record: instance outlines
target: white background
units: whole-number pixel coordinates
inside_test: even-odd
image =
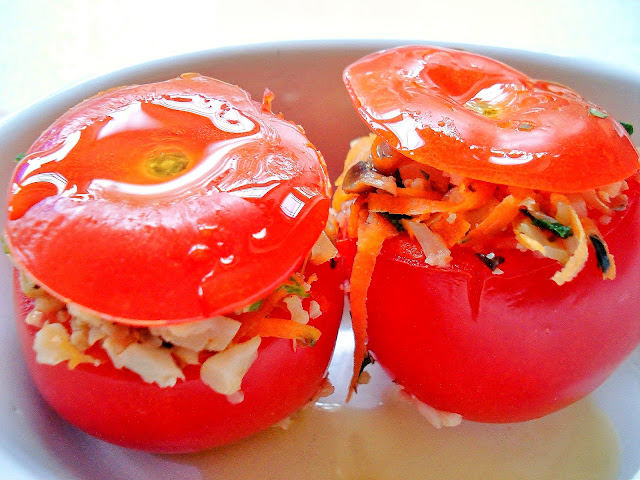
[[[585,57],[640,71],[640,0],[422,0],[154,0],[0,0],[0,118],[48,94],[82,80],[132,64],[182,53],[231,45],[283,40],[338,38],[393,38],[477,44],[515,48],[573,57]]]

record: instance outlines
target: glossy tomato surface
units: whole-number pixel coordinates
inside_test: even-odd
[[[323,333],[313,348],[298,345],[294,352],[291,340],[264,338],[260,347],[258,357],[243,379],[244,401],[232,404],[226,396],[218,394],[200,380],[198,367],[188,366],[184,369],[186,380],[177,382],[176,386],[164,388],[144,382],[134,372],[114,369],[104,351],[94,348],[88,353],[104,361],[100,366],[81,364],[70,371],[65,363],[54,366],[37,363],[32,346],[36,329],[26,324],[23,320],[32,307],[32,302],[24,296],[17,284],[14,290],[18,314],[18,329],[28,368],[37,387],[50,406],[70,423],[96,437],[126,447],[157,452],[188,452],[202,450],[233,441],[260,431],[287,417],[314,398],[324,383],[326,370],[332,354],[341,317],[344,295],[340,287],[344,276],[339,265],[332,268],[328,262],[319,266],[309,266],[308,272],[317,272],[318,280],[314,282],[308,301],[317,300],[323,315],[309,322]]]
[[[638,155],[625,129],[602,109],[565,86],[532,78],[500,62],[469,52],[429,46],[405,46],[370,54],[347,67],[343,78],[355,108],[371,129],[404,155],[441,170],[488,182],[564,193],[583,191],[627,178],[639,168]]]
[[[330,186],[323,158],[309,142],[300,127],[270,112],[270,96],[260,105],[238,87],[192,73],[166,82],[108,90],[83,102],[58,119],[38,138],[15,170],[8,201],[7,241],[13,260],[52,295],[109,318],[131,324],[170,323],[196,320],[244,307],[282,284],[304,259],[324,227],[328,213]]]
[[[583,397],[600,385],[640,342],[640,321],[637,304],[640,294],[640,252],[636,247],[640,232],[640,189],[637,183],[630,181],[629,206],[625,211],[616,213],[611,224],[599,227],[615,260],[617,271],[615,280],[603,280],[592,249],[587,264],[574,280],[558,287],[550,278],[560,267],[559,263],[514,249],[493,251],[506,259],[500,266],[503,274],[493,274],[476,256],[472,249],[459,246],[452,248],[453,262],[446,268],[426,266],[421,248],[404,235],[387,240],[377,261],[368,293],[368,345],[373,355],[395,380],[423,402],[437,409],[461,414],[464,418],[485,422],[512,422],[532,419],[555,411]],[[352,257],[355,247],[353,240],[345,240],[340,245],[345,256]]]

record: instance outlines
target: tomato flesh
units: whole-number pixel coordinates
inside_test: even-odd
[[[426,266],[421,248],[404,235],[387,240],[377,261],[368,293],[368,346],[375,358],[405,390],[436,409],[458,413],[467,419],[485,422],[513,422],[533,419],[555,411],[587,395],[602,383],[640,342],[640,327],[636,307],[640,292],[640,252],[635,246],[640,234],[640,186],[630,181],[629,202],[626,210],[615,214],[611,223],[599,226],[604,239],[615,258],[617,272],[614,281],[603,280],[592,249],[587,264],[575,279],[559,287],[550,278],[560,267],[557,262],[514,249],[493,249],[494,254],[506,258],[499,268],[505,273],[496,275],[479,260],[471,248],[458,245],[452,249],[452,262],[447,268]],[[342,240],[339,247],[349,262],[355,252],[354,240]]]
[[[301,264],[324,227],[328,212],[330,188],[325,163],[298,126],[282,119],[255,102],[240,88],[206,77],[188,75],[166,82],[111,90],[87,100],[61,117],[36,141],[15,171],[8,203],[7,242],[14,261],[51,294],[108,318],[132,324],[168,323],[197,320],[245,306],[277,287]]]
[[[565,86],[529,78],[522,73],[499,62],[472,53],[434,47],[406,46],[371,54],[346,67],[344,74],[345,85],[358,112],[371,129],[404,155],[441,170],[493,183],[566,193],[584,191],[627,178],[639,168],[638,154],[624,128],[603,110]]]
[[[49,404],[70,423],[96,437],[126,447],[157,452],[185,452],[198,451],[227,443],[257,432],[285,418],[314,398],[323,384],[328,364],[332,354],[341,317],[344,295],[339,287],[343,280],[343,274],[339,264],[332,268],[328,262],[319,266],[309,266],[307,273],[317,273],[318,279],[312,286],[309,300],[317,300],[323,315],[309,322],[323,333],[313,348],[298,346],[294,351],[291,340],[264,338],[257,358],[243,379],[242,388],[244,399],[239,403],[230,403],[226,396],[217,393],[200,380],[198,367],[188,366],[183,370],[187,379],[173,386],[164,388],[144,382],[132,371],[115,369],[103,350],[93,349],[90,354],[104,361],[100,366],[81,364],[70,370],[65,363],[53,366],[40,364],[36,361],[33,343],[36,328],[26,324],[23,320],[32,307],[32,301],[25,297],[16,280],[14,291],[18,314],[18,331],[29,370],[38,389]]]

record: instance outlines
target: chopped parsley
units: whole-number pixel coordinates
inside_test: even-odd
[[[569,237],[573,235],[573,232],[570,226],[564,225],[556,221],[552,221],[534,216],[527,208],[521,208],[520,210],[526,217],[530,219],[533,225],[539,228],[549,231],[555,235],[559,237],[564,239]]]
[[[621,126],[622,125],[629,135],[632,135],[634,131],[634,128],[632,124],[623,122],[620,122]]]
[[[286,283],[281,286],[285,291],[286,293],[304,298],[307,298],[309,295],[305,289],[293,278],[290,278],[288,283]]]
[[[251,303],[247,308],[248,312],[254,312],[258,310],[262,305],[263,300],[258,300],[258,301]]]
[[[25,153],[21,153],[16,156],[14,160],[16,163],[20,162],[26,155]]]

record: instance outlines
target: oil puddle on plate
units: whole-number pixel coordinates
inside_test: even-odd
[[[200,454],[173,456],[172,460],[197,468],[205,480],[294,480],[396,480],[430,479],[499,480],[614,480],[618,469],[618,441],[610,422],[591,399],[581,401],[561,411],[538,420],[518,424],[492,425],[464,422],[457,427],[436,429],[418,412],[415,406],[396,393],[398,389],[390,388],[379,404],[369,409],[321,402],[300,412],[286,429],[272,428],[253,437],[216,450]]]

